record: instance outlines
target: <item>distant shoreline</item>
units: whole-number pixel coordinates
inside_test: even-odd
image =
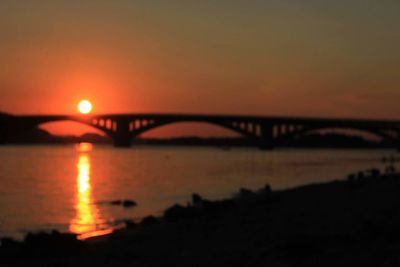
[[[282,140],[273,144],[273,148],[366,148],[371,149],[392,148],[396,148],[397,145],[384,140],[374,139],[368,139],[363,136],[348,134],[336,133],[311,133],[298,138],[292,138],[286,141]],[[260,147],[259,140],[240,137],[202,137],[194,136],[157,138],[140,137],[132,139],[132,145],[165,146],[198,146],[226,148],[235,147]],[[39,128],[33,128],[23,134],[11,137],[6,140],[0,140],[0,144],[73,144],[83,142],[88,142],[96,144],[113,144],[113,141],[109,137],[95,133],[88,133],[78,136],[70,135],[62,136],[54,135],[47,131]]]
[[[189,137],[178,137],[176,138],[139,138],[132,140],[132,146],[156,146],[163,147],[167,146],[184,147],[210,147],[225,148],[244,147],[257,148],[258,146],[257,142],[241,138],[211,138]],[[312,141],[310,140],[302,142],[287,144],[278,144],[273,147],[277,149],[284,149],[288,148],[292,149],[318,149],[322,148],[331,149],[394,149],[398,148],[391,144],[369,141],[360,139],[355,142],[349,140],[341,142],[333,142],[331,143],[327,140]],[[55,136],[54,138],[43,140],[16,140],[1,144],[2,145],[66,145],[86,142],[103,145],[112,145],[112,142],[106,137],[93,138],[77,137],[61,137]]]

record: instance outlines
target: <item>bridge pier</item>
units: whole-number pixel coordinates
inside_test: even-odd
[[[131,145],[131,139],[129,138],[130,139],[124,138],[113,138],[113,143],[114,147],[125,148],[129,148]]]
[[[262,124],[261,127],[261,131],[259,141],[259,149],[264,150],[272,150],[274,149],[273,134],[273,125],[271,124]]]
[[[131,141],[132,137],[130,134],[129,123],[130,122],[122,119],[118,119],[120,120],[116,120],[116,132],[114,136],[112,136],[114,147],[127,148],[131,147]]]
[[[12,125],[9,120],[9,118],[5,116],[0,113],[0,144],[5,144],[7,143],[9,138]]]
[[[0,127],[0,144],[7,144],[15,139],[16,136],[20,135],[20,133],[30,128],[25,128],[20,125],[19,125],[16,123],[3,123]]]
[[[6,137],[5,130],[4,132],[1,128],[0,130],[0,145],[2,144],[6,144],[7,140],[7,135]]]

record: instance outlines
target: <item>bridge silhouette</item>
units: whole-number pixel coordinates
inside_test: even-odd
[[[244,137],[255,141],[258,146],[263,149],[271,149],[277,144],[283,141],[299,137],[313,131],[333,128],[338,129],[350,129],[362,131],[372,134],[392,143],[398,148],[400,147],[400,121],[388,120],[347,119],[290,117],[264,116],[207,115],[187,114],[112,114],[90,115],[12,115],[4,113],[0,113],[0,142],[6,143],[10,136],[16,135],[37,127],[45,123],[61,121],[73,121],[91,126],[103,132],[112,139],[115,147],[130,147],[132,139],[147,131],[170,124],[182,122],[200,122],[207,123],[219,126],[240,134]]]

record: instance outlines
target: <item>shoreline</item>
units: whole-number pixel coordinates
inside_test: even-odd
[[[386,261],[400,262],[400,205],[400,174],[382,175],[373,172],[368,176],[349,176],[347,180],[340,180],[324,183],[318,183],[277,191],[272,190],[268,185],[257,191],[241,188],[234,198],[214,201],[207,200],[193,193],[191,203],[186,206],[177,204],[165,210],[162,217],[147,216],[140,222],[127,221],[125,229],[117,230],[112,234],[78,241],[75,235],[55,232],[48,234],[28,234],[23,243],[3,238],[0,250],[0,263],[26,265],[36,264],[49,265],[62,262],[67,264],[62,266],[83,266],[88,265],[107,266],[106,262],[124,266],[158,266],[163,263],[169,266],[264,266],[343,266],[350,264],[365,264],[376,261],[384,256]],[[377,252],[372,254],[366,253],[373,249]]]

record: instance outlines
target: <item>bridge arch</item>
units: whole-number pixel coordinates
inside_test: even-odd
[[[58,123],[70,123],[79,124],[84,126],[88,128],[90,128],[102,133],[111,138],[112,138],[114,134],[113,131],[99,125],[96,125],[91,122],[91,120],[81,119],[72,117],[70,118],[65,118],[52,120],[44,121],[39,122],[34,125],[34,127],[43,128],[47,128],[44,126]]]
[[[397,144],[398,142],[395,137],[393,137],[383,131],[379,129],[358,127],[346,126],[342,126],[338,125],[340,126],[321,126],[305,127],[299,130],[287,133],[283,135],[276,137],[276,141],[279,142],[284,142],[290,139],[292,139],[296,137],[303,136],[311,132],[323,130],[334,129],[348,130],[352,130],[366,133],[390,142],[394,144]]]
[[[220,125],[204,122],[179,121],[177,122],[172,122],[157,126],[151,129],[148,129],[139,136],[144,137],[157,137],[162,136],[174,138],[175,137],[183,137],[188,136],[192,137],[196,136],[201,137],[242,137],[242,134],[227,128]]]
[[[135,129],[130,129],[130,134],[132,138],[153,130],[159,129],[163,127],[176,125],[186,123],[194,124],[196,123],[203,124],[207,124],[211,126],[215,126],[219,128],[227,130],[231,132],[247,138],[254,139],[258,139],[257,129],[258,125],[254,124],[250,124],[246,122],[219,121],[215,120],[182,120],[178,119],[174,120],[154,120],[153,123],[150,118],[150,122]]]
[[[38,125],[36,128],[42,129],[48,132],[53,135],[82,135],[88,133],[92,133],[104,136],[108,136],[107,133],[95,126],[90,124],[72,120],[59,120],[57,121],[45,122]]]

